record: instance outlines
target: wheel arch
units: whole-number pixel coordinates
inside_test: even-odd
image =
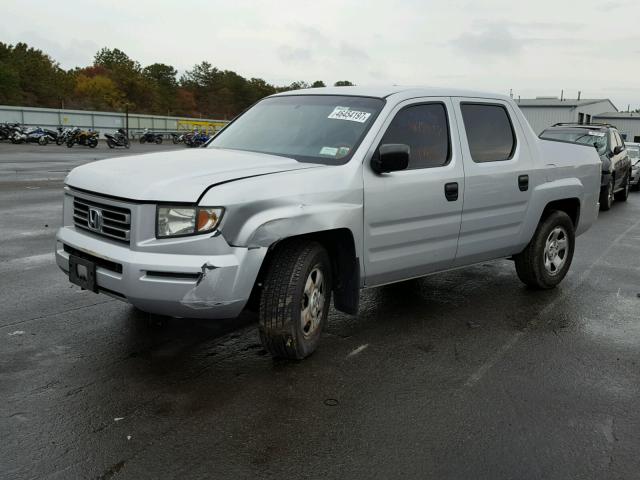
[[[331,263],[333,282],[334,305],[336,309],[349,314],[357,314],[359,306],[360,274],[360,260],[357,256],[355,238],[352,231],[348,228],[335,228],[337,229],[324,230],[289,236],[278,240],[271,244],[263,261],[255,281],[248,304],[250,308],[255,309],[259,302],[263,280],[271,264],[276,250],[286,242],[304,240],[318,242],[327,250]]]

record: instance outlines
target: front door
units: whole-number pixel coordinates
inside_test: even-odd
[[[446,269],[452,265],[455,257],[460,226],[464,188],[464,175],[456,122],[450,98],[429,98],[408,100],[397,106],[386,121],[376,141],[375,155],[380,144],[407,144],[410,148],[410,160],[408,170],[378,174],[371,169],[368,160],[364,167],[365,285],[372,286],[423,275],[436,270]]]

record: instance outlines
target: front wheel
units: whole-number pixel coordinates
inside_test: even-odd
[[[272,356],[293,359],[302,359],[313,353],[319,342],[321,333],[327,319],[331,295],[332,281],[331,264],[326,250],[317,242],[293,239],[284,241],[271,256],[260,299],[259,318],[260,339],[264,347]]]
[[[572,261],[575,244],[575,234],[573,222],[565,212],[559,211],[554,211],[538,225],[533,237],[523,252],[514,256],[516,271],[520,280],[528,286],[539,289],[551,289],[560,283],[568,271]]]
[[[600,206],[600,211],[606,211],[610,210],[613,204],[614,198],[614,181],[613,176],[609,181],[605,189],[601,191],[599,200]]]
[[[622,202],[626,202],[628,198],[630,189],[630,186],[631,172],[628,172],[625,176],[624,184],[622,190],[619,191],[614,194],[616,202],[617,201]]]
[[[112,149],[115,147],[115,143],[110,139],[106,139],[108,140],[106,142],[109,148]]]

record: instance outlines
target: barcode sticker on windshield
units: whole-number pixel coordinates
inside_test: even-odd
[[[362,123],[366,122],[371,115],[371,113],[353,110],[348,107],[337,106],[331,113],[328,117],[330,119],[337,119],[357,122]]]
[[[590,131],[587,133],[591,136],[602,137],[606,136],[604,132]]]

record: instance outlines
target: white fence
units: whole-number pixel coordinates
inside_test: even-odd
[[[126,114],[122,112],[109,112],[37,108],[31,107],[0,106],[0,123],[18,123],[29,126],[39,126],[45,128],[68,127],[75,126],[85,129],[98,130],[101,134],[114,132],[119,128],[126,128]],[[142,130],[147,129],[161,133],[165,133],[201,129],[211,132],[218,130],[229,122],[223,120],[149,115],[128,113],[128,124],[130,133],[133,137]]]

